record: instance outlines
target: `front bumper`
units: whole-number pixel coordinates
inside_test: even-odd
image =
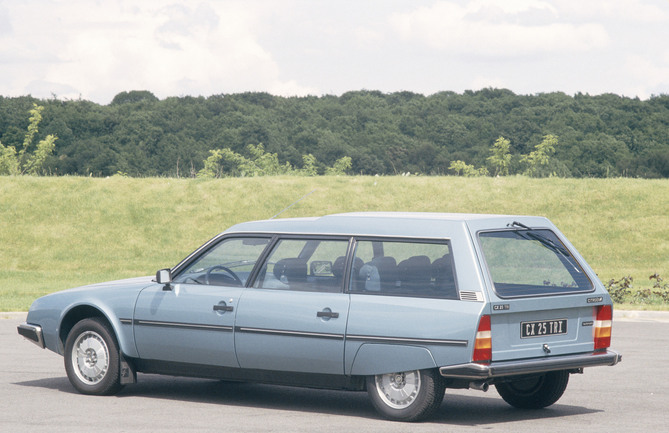
[[[536,359],[531,359],[495,362],[488,364],[469,363],[443,367],[439,369],[442,376],[448,378],[479,380],[484,380],[502,377],[515,376],[561,370],[576,370],[587,367],[600,366],[613,366],[622,360],[622,355],[612,350],[586,354],[559,356]]]
[[[44,349],[45,347],[42,330],[40,326],[36,325],[33,325],[26,323],[18,325],[17,330],[19,334],[40,347],[40,348]]]

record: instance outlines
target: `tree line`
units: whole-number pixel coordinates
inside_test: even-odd
[[[21,152],[25,172],[29,169],[27,156],[41,157],[39,174],[107,176],[111,175],[193,177],[201,173],[220,175],[241,175],[262,150],[263,161],[307,174],[324,174],[335,167],[350,174],[389,175],[406,173],[430,175],[458,174],[493,175],[525,174],[535,176],[669,178],[669,95],[659,95],[643,100],[610,94],[594,96],[580,93],[572,96],[559,92],[519,96],[506,89],[486,89],[461,93],[442,92],[427,96],[410,92],[351,91],[338,96],[279,97],[262,92],[216,95],[208,97],[171,97],[160,100],[148,91],[121,92],[106,106],[84,100],[38,99],[29,96],[12,98],[0,97],[0,142],[4,153]],[[39,128],[28,143],[27,136],[36,107],[41,107]],[[45,156],[45,139],[53,150]]]

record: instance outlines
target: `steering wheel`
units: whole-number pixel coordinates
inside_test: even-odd
[[[222,270],[229,274],[236,284],[243,287],[243,283],[239,277],[229,268],[222,265],[217,265],[210,267],[207,271],[205,275],[205,284],[210,285],[210,276],[213,271],[218,270]]]

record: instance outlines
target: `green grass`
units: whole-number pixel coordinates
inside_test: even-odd
[[[330,214],[337,212],[378,210],[456,212],[541,215],[550,218],[572,242],[604,281],[628,275],[635,277],[635,287],[643,287],[654,272],[669,279],[669,181],[630,179],[531,179],[523,177],[484,178],[440,177],[275,177],[213,180],[154,178],[0,177],[0,311],[23,311],[37,297],[50,292],[89,283],[155,273],[157,269],[172,266],[205,241],[237,222],[271,217],[310,191],[316,191],[279,217],[289,217]]]

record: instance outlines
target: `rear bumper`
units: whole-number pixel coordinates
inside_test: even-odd
[[[19,334],[43,349],[45,348],[43,337],[42,330],[40,326],[23,323],[16,328]]]
[[[440,368],[440,373],[443,377],[476,380],[484,380],[502,377],[541,373],[550,371],[565,370],[573,370],[587,367],[600,366],[613,366],[622,360],[622,355],[612,350],[608,350],[605,352],[549,357],[538,359],[532,359],[496,362],[488,364],[469,363],[443,367]]]

